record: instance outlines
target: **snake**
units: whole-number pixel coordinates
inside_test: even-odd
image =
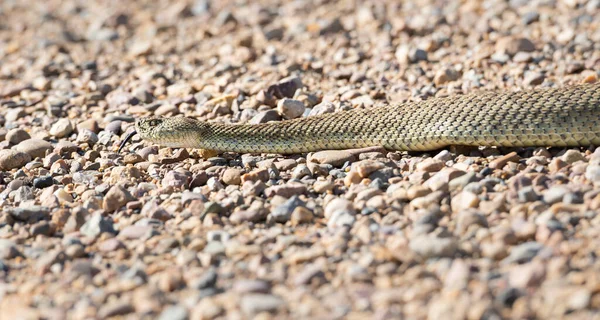
[[[119,152],[133,135],[138,134],[143,140],[166,147],[203,149],[215,152],[262,153],[288,154],[378,146],[389,150],[406,151],[431,151],[453,146],[528,147],[583,147],[600,145],[600,83],[533,89],[517,91],[489,91],[483,90],[472,93],[447,97],[430,98],[420,101],[361,108],[293,119],[256,124],[242,124],[200,121],[189,117],[149,118],[138,119],[135,123],[135,128],[122,143]]]

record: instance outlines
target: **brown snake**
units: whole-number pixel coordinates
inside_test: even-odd
[[[558,88],[530,90],[515,92],[484,92],[445,98],[433,98],[425,101],[354,110],[284,121],[253,125],[247,124],[228,124],[204,122],[184,117],[139,119],[135,125],[136,131],[144,140],[164,146],[197,148],[222,152],[263,153],[289,154],[331,149],[346,149],[373,146],[380,146],[392,150],[424,151],[438,149],[452,145],[520,147],[529,146],[558,147],[600,145],[600,83]]]

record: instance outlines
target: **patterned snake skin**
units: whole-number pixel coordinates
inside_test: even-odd
[[[520,147],[531,146],[558,147],[600,145],[600,83],[561,88],[545,89],[516,92],[484,92],[448,98],[435,98],[424,101],[341,112],[285,121],[254,125],[209,123],[181,117],[154,119],[141,119],[136,122],[136,130],[144,140],[165,146],[248,153],[272,153],[289,154],[331,149],[346,149],[380,145],[391,150],[425,151],[437,149],[452,145]]]

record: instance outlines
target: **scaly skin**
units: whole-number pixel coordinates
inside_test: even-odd
[[[437,149],[453,145],[520,147],[524,146],[569,147],[600,145],[600,83],[569,87],[515,92],[485,92],[446,98],[435,98],[424,101],[342,112],[298,119],[254,125],[209,123],[181,117],[156,119],[141,119],[136,122],[137,131],[143,139],[163,146],[196,148],[225,152],[289,154],[331,149],[344,149],[377,146],[392,150],[424,151]]]

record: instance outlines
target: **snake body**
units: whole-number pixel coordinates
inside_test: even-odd
[[[453,97],[428,99],[424,101],[346,111],[278,122],[259,124],[229,124],[205,122],[183,117],[137,120],[136,125],[137,133],[146,140],[163,146],[197,148],[225,152],[290,154],[332,149],[346,149],[373,146],[380,146],[392,150],[422,151],[433,150],[453,145],[523,147],[527,146],[568,147],[600,145],[600,83],[559,88],[528,90],[517,92],[492,92],[488,91]]]

